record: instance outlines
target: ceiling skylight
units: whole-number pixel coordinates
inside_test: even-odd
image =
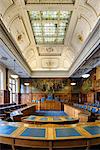
[[[29,16],[33,32],[35,38],[36,44],[63,44],[64,42],[65,33],[66,33],[69,23],[71,16],[71,11],[29,11]]]

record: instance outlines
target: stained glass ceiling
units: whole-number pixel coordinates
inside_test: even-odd
[[[69,23],[71,16],[71,11],[30,11],[28,12],[32,28],[36,43],[37,44],[64,44],[64,39],[66,32],[68,28]]]

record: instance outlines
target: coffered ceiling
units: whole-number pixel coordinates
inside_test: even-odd
[[[22,57],[29,68],[31,73],[30,76],[36,76],[34,77],[43,76],[51,77],[56,76],[71,76],[88,56],[92,53],[94,49],[99,43],[99,35],[100,34],[96,33],[97,24],[99,24],[100,12],[100,1],[98,0],[41,0],[0,0],[0,17],[6,28],[8,32],[12,37],[18,47],[17,49]],[[95,43],[90,42],[93,40]],[[95,34],[95,40],[93,38]]]

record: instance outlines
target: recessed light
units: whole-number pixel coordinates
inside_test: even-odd
[[[73,86],[77,84],[75,82],[71,82],[71,86],[72,84]]]
[[[87,78],[91,75],[89,74],[83,74],[82,76],[83,78]]]

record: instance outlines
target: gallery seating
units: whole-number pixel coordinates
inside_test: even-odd
[[[99,105],[93,104],[79,104],[75,103],[72,105],[81,109],[88,110],[88,111],[96,114],[100,114],[100,110]]]

